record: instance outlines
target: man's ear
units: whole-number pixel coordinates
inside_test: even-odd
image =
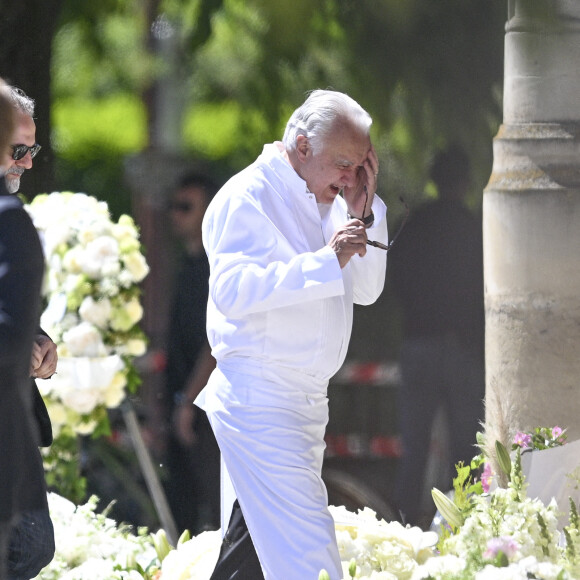
[[[310,145],[307,137],[303,135],[299,135],[296,139],[296,151],[298,158],[301,162],[305,161],[310,150]]]

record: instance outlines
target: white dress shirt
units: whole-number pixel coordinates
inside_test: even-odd
[[[268,144],[255,163],[231,179],[211,202],[203,222],[203,239],[210,263],[209,297],[207,319],[208,336],[213,355],[219,363],[249,366],[269,375],[270,371],[296,373],[313,382],[317,391],[338,371],[345,359],[352,326],[353,303],[372,304],[383,290],[386,267],[386,253],[369,245],[363,259],[356,254],[342,270],[334,252],[327,244],[334,231],[347,220],[347,205],[339,195],[323,221],[314,194],[309,192],[306,183],[282,156],[277,144]],[[375,195],[372,208],[375,216],[374,225],[366,231],[370,238],[387,243],[386,205]]]

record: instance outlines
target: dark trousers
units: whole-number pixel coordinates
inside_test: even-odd
[[[8,559],[8,580],[28,580],[37,576],[42,569],[52,561],[55,550],[55,542],[53,526],[48,509],[43,509],[23,513],[11,532],[9,544]]]
[[[252,541],[238,501],[235,500],[227,531],[224,537],[216,566],[210,580],[263,580],[264,578],[257,554]]]

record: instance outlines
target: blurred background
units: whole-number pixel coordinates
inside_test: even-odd
[[[478,213],[492,164],[492,141],[502,120],[503,43],[506,3],[486,0],[357,0],[335,0],[279,2],[268,0],[31,0],[23,2],[3,1],[0,24],[0,75],[36,100],[37,140],[43,147],[22,182],[22,192],[30,199],[38,193],[56,191],[84,192],[107,202],[113,215],[132,214],[138,223],[151,272],[144,284],[144,329],[149,338],[149,353],[138,362],[143,382],[137,403],[146,441],[153,457],[162,457],[165,427],[158,408],[169,303],[168,294],[176,259],[176,243],[170,231],[166,205],[182,172],[191,168],[208,172],[220,183],[257,158],[263,144],[281,138],[287,118],[313,88],[331,88],[348,93],[374,116],[372,135],[381,163],[379,193],[389,207],[389,228],[394,231],[404,212],[399,195],[413,208],[436,193],[428,175],[434,152],[453,142],[460,143],[469,155],[473,176],[466,203]],[[361,503],[386,513],[398,453],[396,399],[401,322],[387,273],[387,288],[374,306],[356,310],[354,331],[346,367],[332,383],[327,480],[332,503]],[[119,420],[114,436],[105,442],[87,443],[87,470],[91,488],[104,497],[118,499],[119,518],[155,527],[155,515]]]

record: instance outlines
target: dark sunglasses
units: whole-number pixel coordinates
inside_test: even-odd
[[[24,144],[12,145],[12,159],[16,161],[20,160],[25,157],[28,152],[30,152],[31,158],[34,158],[41,149],[41,145],[36,143],[32,146],[28,146]]]
[[[388,245],[386,245],[380,242],[372,240],[367,240],[367,244],[372,246],[386,251],[387,252],[392,248],[396,240],[402,231],[405,225],[409,215],[409,207],[401,195],[399,199],[405,208],[405,215],[398,230],[393,237]],[[366,196],[363,211],[363,217],[365,212],[368,199],[368,192],[366,186],[364,186]]]
[[[170,203],[168,207],[170,211],[174,211],[182,213],[186,213],[192,210],[194,206],[192,203],[184,201],[180,202],[181,201],[176,201]]]

